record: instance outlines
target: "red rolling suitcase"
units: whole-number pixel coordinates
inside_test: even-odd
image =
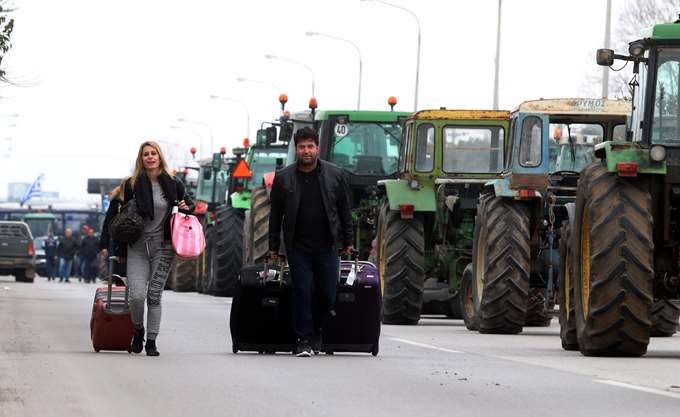
[[[327,353],[342,352],[366,352],[375,356],[379,353],[380,319],[382,301],[379,274],[375,265],[369,262],[355,261],[341,261],[334,314],[329,319],[323,331],[322,350]]]
[[[129,291],[127,286],[112,286],[112,280],[115,276],[120,279],[122,277],[109,273],[108,286],[96,290],[90,323],[91,337],[93,348],[97,353],[101,350],[120,351],[129,351],[134,332],[128,301]],[[116,257],[110,257],[110,271],[113,271],[113,263]]]

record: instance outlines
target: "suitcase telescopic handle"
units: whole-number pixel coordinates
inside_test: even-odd
[[[114,274],[113,271],[114,263],[119,261],[117,256],[108,256],[109,266],[109,270],[107,288],[107,295],[106,308],[110,309],[111,304],[112,300],[112,283],[114,275],[117,277],[122,279],[121,275]],[[125,304],[128,305],[129,295],[129,286],[125,284]]]

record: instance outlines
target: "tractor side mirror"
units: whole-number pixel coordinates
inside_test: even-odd
[[[286,121],[281,124],[280,128],[279,137],[279,141],[282,142],[286,142],[286,143],[291,141],[293,134],[293,123]]]
[[[271,144],[276,142],[277,138],[277,131],[275,126],[271,126],[267,128],[266,129],[267,135],[266,140],[266,144]]]
[[[256,142],[259,145],[263,145],[267,143],[268,136],[267,135],[267,130],[265,129],[260,129],[257,131]]]
[[[598,49],[596,57],[597,64],[601,66],[612,66],[614,62],[614,51],[610,49]]]

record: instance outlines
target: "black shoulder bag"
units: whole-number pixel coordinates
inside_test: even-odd
[[[137,205],[134,198],[120,206],[119,207],[118,213],[111,221],[109,228],[111,238],[118,243],[133,244],[142,236],[144,224],[142,217],[139,214],[137,210]]]

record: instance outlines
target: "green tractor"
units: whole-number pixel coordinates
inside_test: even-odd
[[[608,141],[595,146],[595,155],[600,159],[585,168],[579,180],[574,217],[570,217],[571,231],[568,281],[573,282],[573,321],[562,323],[562,332],[575,334],[575,343],[584,355],[615,355],[638,356],[646,353],[650,337],[662,322],[666,334],[672,334],[677,327],[678,311],[676,300],[680,298],[680,167],[680,83],[680,22],[654,25],[643,38],[629,43],[629,55],[617,55],[611,50],[597,50],[597,64],[610,67],[617,59],[633,63],[634,76],[630,83],[633,93],[633,108],[627,141]]]
[[[396,176],[399,168],[399,152],[402,134],[402,122],[411,114],[407,112],[360,110],[356,111],[336,110],[324,110],[316,113],[315,121],[319,134],[320,158],[333,163],[347,172],[351,196],[352,215],[354,228],[354,247],[358,252],[359,260],[374,260],[376,255],[374,237],[376,236],[379,213],[384,200],[384,193],[378,183]]]
[[[467,293],[470,298],[471,269],[467,266],[472,260],[473,236],[478,198],[486,182],[500,177],[509,127],[509,112],[501,111],[440,109],[419,111],[406,120],[396,178],[381,181],[380,185],[385,191],[387,198],[380,211],[377,235],[378,263],[383,289],[383,322],[387,324],[417,324],[422,313],[441,313],[458,318],[465,314],[463,278],[467,277]]]
[[[603,141],[624,136],[626,119],[630,106],[630,102],[602,99],[555,99],[523,102],[510,116],[510,135],[502,178],[495,179],[486,184],[479,200],[475,227],[472,266],[472,318],[467,318],[468,327],[484,333],[512,334],[521,332],[524,326],[550,326],[556,294],[565,295],[558,283],[562,264],[559,250],[561,237],[569,234],[565,222],[573,208],[578,178],[583,167],[595,159],[593,148]]]

